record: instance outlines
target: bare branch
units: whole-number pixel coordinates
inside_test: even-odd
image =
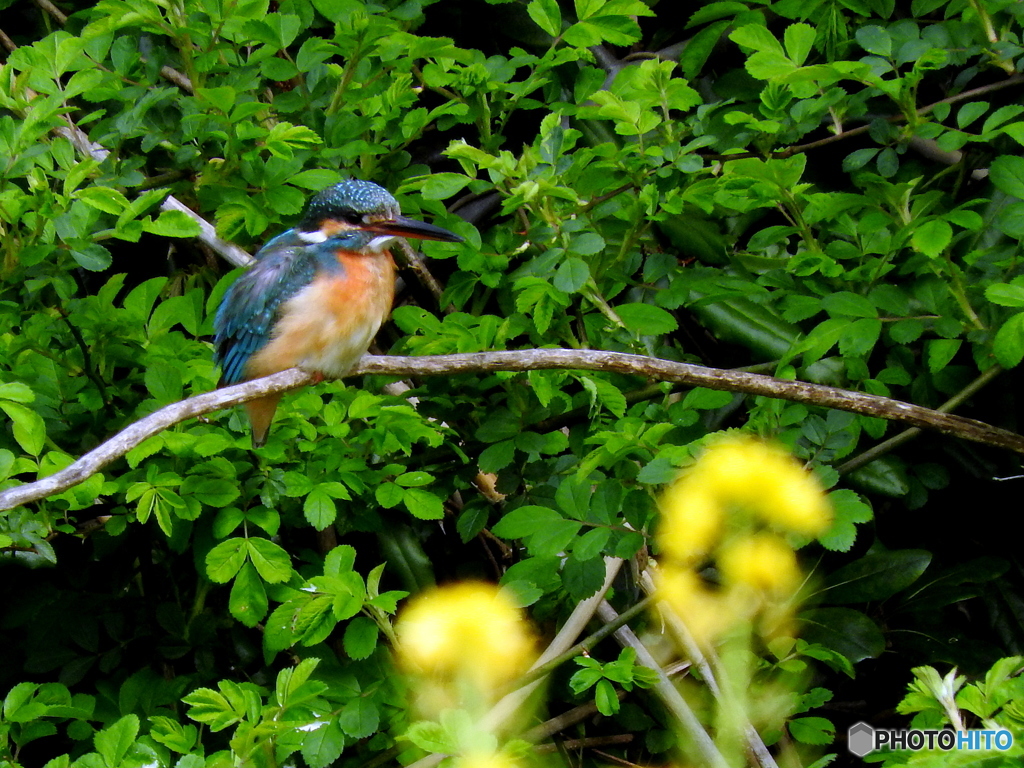
[[[523,371],[545,369],[592,370],[634,375],[657,381],[671,381],[687,385],[787,400],[882,418],[1005,449],[1024,455],[1024,436],[977,421],[883,397],[831,387],[741,371],[717,369],[637,355],[592,350],[532,349],[421,357],[365,356],[349,376],[367,375],[432,376],[501,371]],[[264,378],[198,396],[167,406],[134,424],[60,472],[39,481],[0,492],[0,510],[42,499],[78,484],[153,435],[187,419],[218,410],[274,392],[282,392],[312,383],[312,376],[295,368]]]

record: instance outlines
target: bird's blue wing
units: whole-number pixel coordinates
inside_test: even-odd
[[[214,319],[215,337],[215,360],[222,368],[221,386],[231,385],[244,380],[246,365],[251,356],[269,341],[282,304],[311,282],[316,271],[316,251],[290,231],[271,240],[256,255],[256,262],[233,283],[225,294]]]

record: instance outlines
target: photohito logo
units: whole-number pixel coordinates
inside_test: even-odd
[[[851,753],[863,757],[873,751],[887,747],[893,750],[906,750],[939,749],[945,751],[957,750],[972,751],[993,750],[1006,751],[1013,745],[1013,735],[1007,730],[970,730],[956,731],[948,729],[937,730],[903,729],[876,729],[864,722],[859,722],[848,728],[848,748]]]

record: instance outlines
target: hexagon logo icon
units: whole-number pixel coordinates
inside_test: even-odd
[[[855,755],[863,757],[873,750],[873,740],[874,729],[866,723],[862,722],[858,722],[848,729],[848,750]]]

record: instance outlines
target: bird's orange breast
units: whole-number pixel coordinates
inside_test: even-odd
[[[340,251],[336,254],[342,270],[317,275],[312,282],[285,303],[270,342],[250,359],[247,369],[249,377],[259,377],[295,366],[334,377],[345,375],[366,351],[390,311],[394,294],[394,265],[389,252],[363,254]]]

